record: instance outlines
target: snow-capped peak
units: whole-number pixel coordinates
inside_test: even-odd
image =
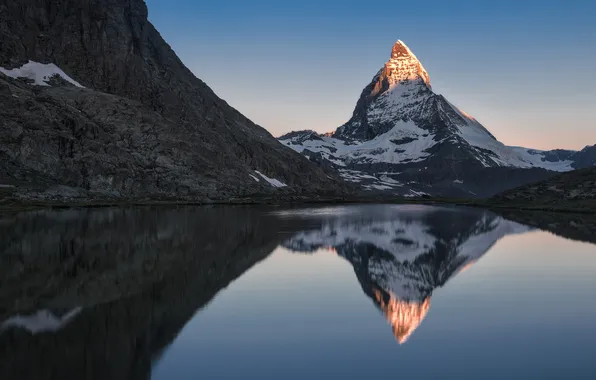
[[[337,167],[345,181],[358,183],[365,191],[380,190],[406,196],[440,195],[488,197],[503,189],[503,183],[511,187],[542,178],[547,175],[538,169],[528,173],[528,177],[510,173],[519,169],[541,168],[553,171],[566,171],[596,164],[596,147],[587,148],[580,152],[558,150],[545,152],[508,146],[499,141],[477,120],[451,103],[443,96],[432,92],[429,75],[413,52],[399,39],[392,47],[390,58],[363,90],[350,119],[330,135],[320,135],[311,131],[292,132],[279,138],[282,143],[313,160]],[[486,168],[497,174],[484,177],[477,174]],[[509,169],[493,169],[500,167]]]
[[[401,58],[405,58],[409,60],[420,62],[416,56],[404,42],[398,39],[397,42],[393,46],[390,60],[396,60]]]
[[[409,49],[407,45],[399,39],[392,48],[391,56],[379,73],[379,79],[371,94],[373,96],[377,95],[383,92],[388,91],[405,82],[422,81],[429,89],[431,88],[429,75],[413,52]]]

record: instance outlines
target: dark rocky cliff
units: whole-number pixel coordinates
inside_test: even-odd
[[[266,193],[281,197],[299,194],[333,194],[345,190],[342,182],[313,163],[277,142],[267,131],[252,122],[221,99],[203,82],[187,69],[149,21],[147,6],[140,0],[0,0],[0,68],[15,69],[30,61],[55,65],[86,88],[34,86],[0,74],[0,183],[16,186],[14,193],[23,198],[132,198],[139,199],[168,198],[201,200],[251,196]],[[283,182],[287,187],[277,189],[254,171]]]

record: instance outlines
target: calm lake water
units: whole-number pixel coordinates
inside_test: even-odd
[[[367,205],[302,208],[206,207],[102,209],[40,211],[0,216],[0,379],[366,379],[387,377],[409,379],[596,379],[596,245],[579,240],[591,240],[589,230],[567,217],[543,223],[552,231],[539,230],[479,209],[409,205]]]

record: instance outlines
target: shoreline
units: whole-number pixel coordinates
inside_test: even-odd
[[[0,212],[18,212],[48,209],[93,208],[124,207],[165,206],[281,206],[316,205],[367,204],[404,204],[447,205],[484,208],[492,210],[511,211],[550,212],[565,214],[596,214],[596,205],[575,204],[559,206],[504,204],[491,202],[485,199],[414,198],[390,198],[380,197],[326,198],[312,199],[297,197],[293,199],[273,199],[267,198],[253,199],[205,200],[182,201],[178,200],[109,200],[75,201],[62,202],[58,201],[22,202],[7,202],[0,205]]]

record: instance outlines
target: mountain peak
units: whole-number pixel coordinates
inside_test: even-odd
[[[416,58],[409,48],[408,47],[403,41],[399,40],[397,40],[397,41],[393,46],[392,51],[391,58],[406,57],[412,57]]]
[[[430,77],[416,56],[403,41],[399,40],[393,45],[390,59],[385,64],[383,68],[379,72],[377,81],[370,94],[371,96],[376,97],[395,88],[405,84],[421,84],[431,91]]]
[[[415,55],[403,41],[397,39],[397,42],[393,45],[390,59],[385,65],[383,71],[382,76],[387,79],[390,85],[394,85],[404,81],[412,81],[420,78],[430,89],[430,80],[429,75]]]

